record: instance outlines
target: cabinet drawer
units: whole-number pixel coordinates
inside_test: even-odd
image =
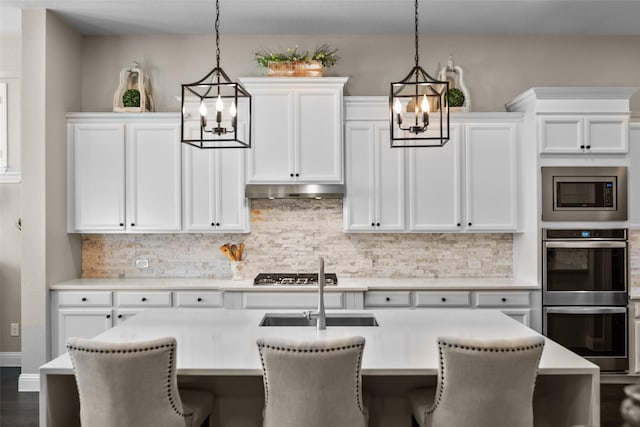
[[[176,307],[223,307],[223,297],[222,292],[218,291],[177,291],[175,294]]]
[[[365,293],[364,298],[364,305],[369,307],[374,306],[394,307],[403,306],[410,306],[411,304],[410,291],[392,291],[388,292],[378,291],[370,291]]]
[[[125,292],[117,292],[117,298],[118,306],[150,307],[171,307],[171,291],[154,291],[132,292],[127,291]]]
[[[242,308],[274,308],[313,309],[318,307],[318,297],[317,292],[244,292],[242,296]],[[334,293],[334,292],[324,294],[325,309],[340,309],[344,308],[344,294],[340,292]]]
[[[470,296],[470,292],[457,291],[455,292],[433,292],[421,291],[416,293],[416,306],[419,307],[431,306],[433,307],[437,306],[450,307],[454,306],[461,307],[469,306],[471,301]]]
[[[530,292],[478,292],[476,295],[476,303],[478,307],[494,307],[507,306],[511,307],[520,306],[530,306]]]
[[[65,306],[83,306],[106,307],[112,305],[112,292],[108,291],[90,291],[86,292],[66,291],[58,291],[57,296],[58,306],[62,307]]]

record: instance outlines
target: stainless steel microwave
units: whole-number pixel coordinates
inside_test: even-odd
[[[622,221],[627,220],[627,167],[542,167],[542,220],[547,221]]]

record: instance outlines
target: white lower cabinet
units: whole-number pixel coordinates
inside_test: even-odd
[[[72,337],[90,338],[99,334],[109,329],[113,326],[113,310],[110,308],[60,308],[55,317],[56,321],[55,325],[53,357],[56,357],[66,352],[66,341]]]

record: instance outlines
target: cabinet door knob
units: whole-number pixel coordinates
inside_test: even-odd
[[[470,222],[469,221],[468,226],[472,226],[472,222]]]
[[[442,302],[446,302],[446,297],[442,297],[441,300]]]
[[[119,226],[122,227],[124,226],[124,223],[120,222],[122,223],[119,223]]]
[[[373,223],[372,221],[371,226],[374,227],[375,225],[374,221]]]
[[[585,145],[581,145],[580,148],[581,149],[585,149]]]
[[[298,177],[299,177],[299,173],[296,173],[295,176]]]
[[[506,297],[502,297],[501,300],[502,302],[506,302],[507,300],[507,298]]]
[[[212,227],[216,225],[215,224],[214,222],[211,222],[211,225]]]
[[[591,145],[587,145],[586,148],[587,149],[591,149]]]
[[[108,313],[106,316],[107,319],[110,319],[111,317],[110,313],[109,315]]]
[[[459,221],[457,224],[457,227],[460,227],[461,225],[461,224]]]
[[[219,221],[218,223],[217,221],[216,226],[218,226],[219,228],[220,224]]]
[[[142,302],[146,302],[147,300],[147,298],[146,297],[142,297],[141,300]]]
[[[386,297],[385,299],[388,303],[390,301],[390,297]]]
[[[200,297],[198,297],[197,300],[197,302],[202,302],[202,298]]]
[[[121,314],[120,314],[116,317],[119,319],[120,319],[124,316]]]
[[[290,173],[290,177],[294,177],[294,174],[292,173]]]
[[[134,227],[135,225],[135,223],[131,223],[131,226]]]
[[[378,226],[379,228],[380,224],[379,222],[375,224],[377,225],[375,226]]]
[[[86,297],[82,297],[81,300],[82,302],[86,302],[87,300],[87,298]]]

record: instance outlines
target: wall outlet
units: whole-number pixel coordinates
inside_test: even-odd
[[[20,334],[19,323],[11,323],[10,326],[10,335],[13,337],[18,337]]]
[[[147,259],[137,259],[135,263],[137,268],[140,269],[144,269],[149,268],[149,260]]]

